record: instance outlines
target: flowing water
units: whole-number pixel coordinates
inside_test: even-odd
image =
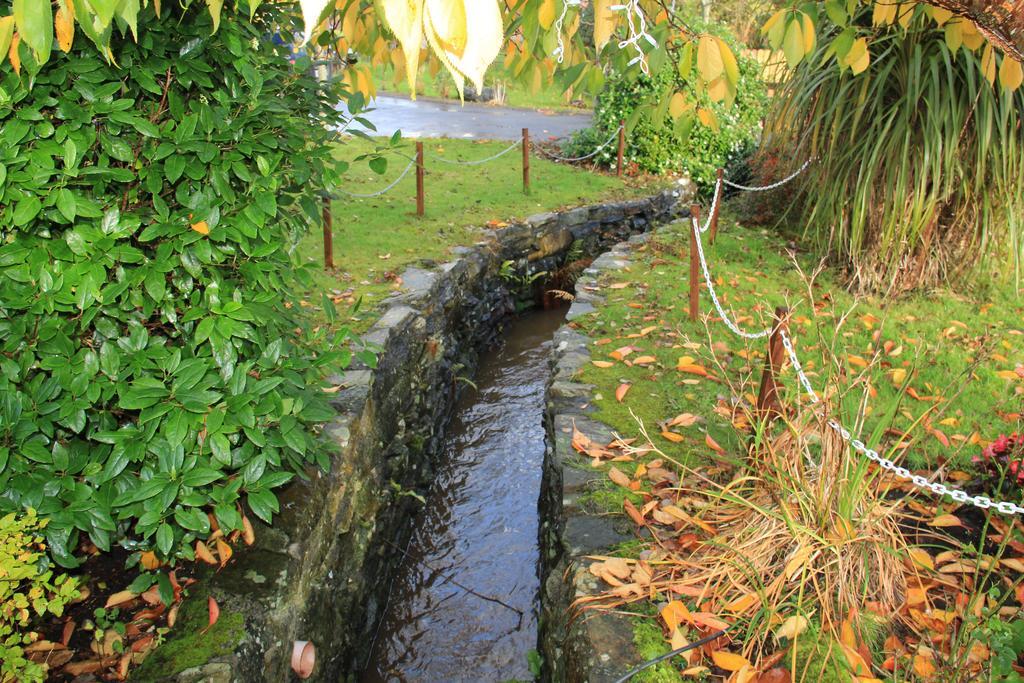
[[[502,347],[482,358],[478,373],[460,401],[448,431],[436,477],[415,527],[405,558],[399,567],[362,681],[436,682],[531,680],[527,655],[536,646],[538,579],[538,501],[545,444],[543,417],[552,335],[564,318],[564,310],[530,312],[513,322]]]

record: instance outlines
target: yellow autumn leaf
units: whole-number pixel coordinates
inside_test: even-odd
[[[727,44],[721,38],[715,37],[719,50],[720,56],[722,60],[724,73],[729,83],[733,84],[734,86],[738,84],[740,75],[738,63],[735,56]]]
[[[199,221],[199,222],[191,224],[191,229],[203,235],[209,235],[210,231],[207,222],[204,220]]]
[[[55,31],[58,45],[62,51],[66,53],[70,51],[73,42],[74,34],[74,17],[72,11],[70,11],[62,4],[58,9],[54,17]]]
[[[952,16],[952,12],[942,8],[932,6],[930,9],[931,16],[938,26],[943,26]]]
[[[701,35],[698,41],[697,54],[697,63],[698,73],[705,82],[711,82],[718,78],[722,73],[724,69],[724,64],[718,42],[713,36],[707,35]]]
[[[692,616],[688,608],[680,600],[672,600],[663,607],[660,614],[670,632],[677,629],[680,624],[692,622]]]
[[[934,561],[929,553],[922,548],[916,547],[909,549],[908,553],[912,561],[916,568],[930,570],[934,570],[935,566]]]
[[[999,81],[1001,86],[1008,91],[1013,91],[1019,88],[1024,82],[1024,71],[1020,62],[1008,56],[1004,56],[999,72]]]
[[[684,95],[680,92],[676,92],[671,98],[669,108],[669,112],[673,119],[677,118],[683,114],[686,110],[686,105],[687,103]]]
[[[724,609],[731,612],[740,613],[745,612],[754,606],[760,603],[760,597],[755,593],[751,592],[743,595],[735,599],[724,605]]]
[[[704,108],[698,108],[697,113],[698,120],[705,126],[717,132],[720,127],[717,118],[711,110]]]
[[[895,385],[901,385],[905,380],[907,376],[907,370],[903,368],[897,368],[892,371],[891,376],[892,380]]]
[[[609,40],[614,33],[617,21],[617,14],[609,8],[618,2],[615,0],[593,0],[594,12],[594,32],[595,46],[599,52]]]
[[[790,21],[786,27],[782,46],[785,57],[788,64],[791,68],[797,66],[802,60],[805,55],[805,44],[801,22],[800,20],[795,19]]]
[[[728,86],[724,77],[719,77],[707,85],[707,93],[712,102],[720,102],[726,99],[729,93]]]
[[[961,30],[963,37],[963,46],[969,50],[974,51],[987,43],[983,35],[979,32],[974,24],[969,21],[963,20]]]
[[[405,57],[405,68],[412,98],[416,98],[416,83],[423,33],[423,0],[379,0],[384,19],[398,40]]]
[[[20,75],[20,68],[21,66],[19,50],[20,40],[20,34],[15,33],[12,38],[9,46],[8,57],[15,72],[15,73]]]
[[[453,56],[462,56],[468,43],[469,31],[467,4],[466,0],[425,0],[425,24],[429,27],[428,34],[433,33],[433,39],[441,49],[435,48],[437,52],[444,52]]]
[[[801,615],[795,615],[786,619],[780,627],[775,632],[776,637],[780,640],[784,638],[791,641],[795,640],[807,627],[809,623],[807,618]]]
[[[13,15],[0,17],[0,63],[2,63],[3,58],[8,52],[13,37],[14,25],[14,19]]]
[[[542,29],[546,31],[550,29],[555,20],[557,11],[557,0],[542,0],[538,13],[538,20]]]
[[[801,13],[803,39],[804,43],[804,51],[805,55],[809,54],[814,50],[816,39],[816,30],[812,19],[807,13]]]
[[[853,43],[844,61],[845,65],[850,67],[854,74],[858,75],[867,69],[870,64],[870,53],[868,49],[866,38],[857,38]]]
[[[499,54],[504,40],[504,34],[501,11],[496,0],[426,0],[424,15],[424,27],[428,42],[442,63],[450,71],[461,98],[464,92],[464,84],[467,79],[481,91],[483,87],[483,78],[486,70]],[[462,10],[452,9],[457,4]],[[462,20],[462,31],[457,30]]]
[[[712,660],[717,667],[730,672],[735,672],[739,671],[745,667],[751,665],[747,659],[740,655],[720,650],[712,652]]]
[[[994,84],[997,76],[996,61],[996,57],[995,52],[991,44],[987,44],[983,52],[980,64],[983,75],[990,85]]]

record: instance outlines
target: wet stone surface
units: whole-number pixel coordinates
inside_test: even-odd
[[[596,579],[589,571],[586,556],[606,554],[617,545],[634,538],[631,526],[622,517],[597,514],[581,503],[582,496],[605,482],[605,471],[592,468],[588,459],[577,454],[571,445],[574,426],[596,441],[610,441],[613,435],[607,426],[590,418],[593,387],[576,381],[578,370],[591,360],[589,350],[592,340],[567,325],[556,331],[553,361],[555,368],[547,396],[546,420],[548,435],[541,500],[542,591],[539,642],[544,664],[541,681],[613,683],[642,660],[634,648],[632,626],[625,616],[591,611],[584,616],[573,612],[572,601],[599,591]],[[570,321],[595,310],[605,301],[594,289],[601,276],[622,277],[621,273],[630,266],[630,249],[648,238],[642,234],[619,244],[597,258],[576,283],[576,298],[566,317]]]

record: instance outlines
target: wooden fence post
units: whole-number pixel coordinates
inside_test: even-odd
[[[625,120],[620,120],[617,157],[617,177],[623,177],[624,154],[625,148]]]
[[[690,266],[689,289],[689,316],[692,321],[696,321],[699,315],[699,258],[697,248],[697,238],[696,229],[691,224],[690,247]],[[699,225],[699,219],[700,209],[699,205],[693,204],[691,207],[691,214],[695,222]]]
[[[424,178],[425,174],[424,157],[424,146],[422,141],[416,142],[416,188],[417,192],[416,203],[416,215],[423,217],[425,212],[425,187]]]
[[[782,337],[783,330],[788,330],[789,309],[785,307],[777,307],[775,311],[775,319],[772,333],[769,339],[768,349],[758,395],[756,408],[759,415],[770,417],[777,417],[783,415],[782,407],[778,399],[778,386],[776,380],[777,375],[781,369],[785,355],[785,350]]]
[[[523,160],[522,164],[523,170],[523,188],[524,194],[530,194],[530,134],[528,128],[522,128],[522,150]]]
[[[718,228],[718,221],[723,190],[724,169],[718,168],[717,175],[716,192],[714,202],[714,210],[711,219],[709,243],[714,244],[716,239]]]
[[[323,218],[323,234],[324,266],[325,270],[330,270],[334,268],[333,253],[333,218],[331,208],[331,198],[329,194],[325,193],[323,197],[322,220]]]

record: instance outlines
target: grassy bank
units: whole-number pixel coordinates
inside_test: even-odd
[[[404,268],[415,263],[449,259],[451,247],[476,243],[488,231],[533,214],[600,201],[641,196],[656,192],[664,185],[619,178],[535,158],[531,159],[532,192],[525,196],[522,187],[521,154],[517,149],[494,161],[474,166],[460,166],[438,162],[437,158],[466,161],[484,159],[508,147],[509,143],[438,139],[425,141],[426,165],[426,209],[424,217],[415,216],[415,174],[411,172],[384,196],[368,199],[352,198],[332,202],[336,270],[330,273],[317,268],[316,280],[307,299],[315,308],[324,292],[334,299],[344,321],[358,331],[366,329],[376,318],[375,305],[384,297],[402,287],[399,278]],[[354,162],[341,187],[352,192],[370,193],[387,186],[407,166],[408,160],[392,154],[384,174],[377,174],[364,163]],[[322,235],[313,230],[299,245],[301,259],[322,265]],[[340,146],[338,154],[351,161],[374,150],[374,143],[354,138]],[[412,144],[403,146],[403,153],[412,154]]]
[[[701,289],[701,320],[691,321],[688,314],[689,223],[672,226],[633,253],[631,269],[602,276],[597,288],[607,302],[572,323],[592,338],[591,362],[580,371],[580,380],[592,385],[594,414],[627,441],[597,448],[581,434],[573,443],[596,460],[608,459],[606,480],[585,501],[597,513],[629,514],[643,543],[623,545],[618,560],[594,562],[588,569],[606,583],[587,603],[631,612],[638,655],[649,659],[731,624],[738,628],[715,644],[645,671],[634,680],[665,683],[709,675],[736,680],[804,680],[867,680],[889,671],[903,674],[893,680],[924,681],[949,672],[1006,673],[1019,654],[1023,627],[1017,563],[1024,527],[1012,517],[980,513],[878,476],[828,432],[795,412],[800,390],[792,368],[782,370],[781,402],[791,417],[769,428],[749,422],[768,343],[733,336],[715,315],[706,288]],[[1024,307],[1012,293],[995,291],[982,302],[945,290],[897,300],[855,299],[844,290],[840,276],[770,233],[741,226],[725,212],[717,245],[705,247],[715,287],[732,318],[748,332],[769,327],[775,305],[789,306],[794,344],[814,387],[837,418],[870,446],[926,475],[940,468],[946,482],[1019,503],[1020,489],[981,477],[971,459],[1001,434],[1020,430],[1024,388]]]
[[[1008,292],[993,291],[990,300],[978,302],[948,291],[890,301],[871,298],[855,299],[845,291],[837,274],[826,268],[808,285],[817,264],[806,254],[792,254],[777,237],[743,227],[725,216],[717,245],[705,247],[720,299],[741,326],[754,332],[770,325],[774,306],[785,305],[792,309],[790,327],[804,365],[819,393],[836,380],[847,389],[840,413],[850,427],[863,418],[863,435],[877,434],[882,445],[900,445],[896,432],[912,429],[915,439],[902,441],[910,466],[929,466],[948,461],[965,466],[983,443],[1019,427],[1024,380],[1017,370],[1024,362],[1024,319],[1021,301]],[[680,225],[662,234],[638,254],[639,261],[622,283],[606,282],[607,305],[578,322],[583,331],[599,341],[592,354],[601,366],[589,365],[582,378],[598,387],[598,417],[626,435],[636,432],[637,424],[630,411],[642,419],[671,454],[687,460],[707,455],[705,432],[728,453],[738,449],[725,380],[755,392],[767,349],[766,341],[749,343],[731,334],[721,322],[688,319],[688,226]],[[656,424],[686,412],[698,417],[692,427],[671,427],[663,437]],[[795,401],[797,384],[791,369],[783,372],[787,401]],[[704,369],[717,379],[678,370],[679,365]],[[706,289],[702,288],[701,313],[713,310]],[[623,401],[614,398],[621,384],[631,385]],[[631,351],[620,362],[615,352],[628,346]]]

